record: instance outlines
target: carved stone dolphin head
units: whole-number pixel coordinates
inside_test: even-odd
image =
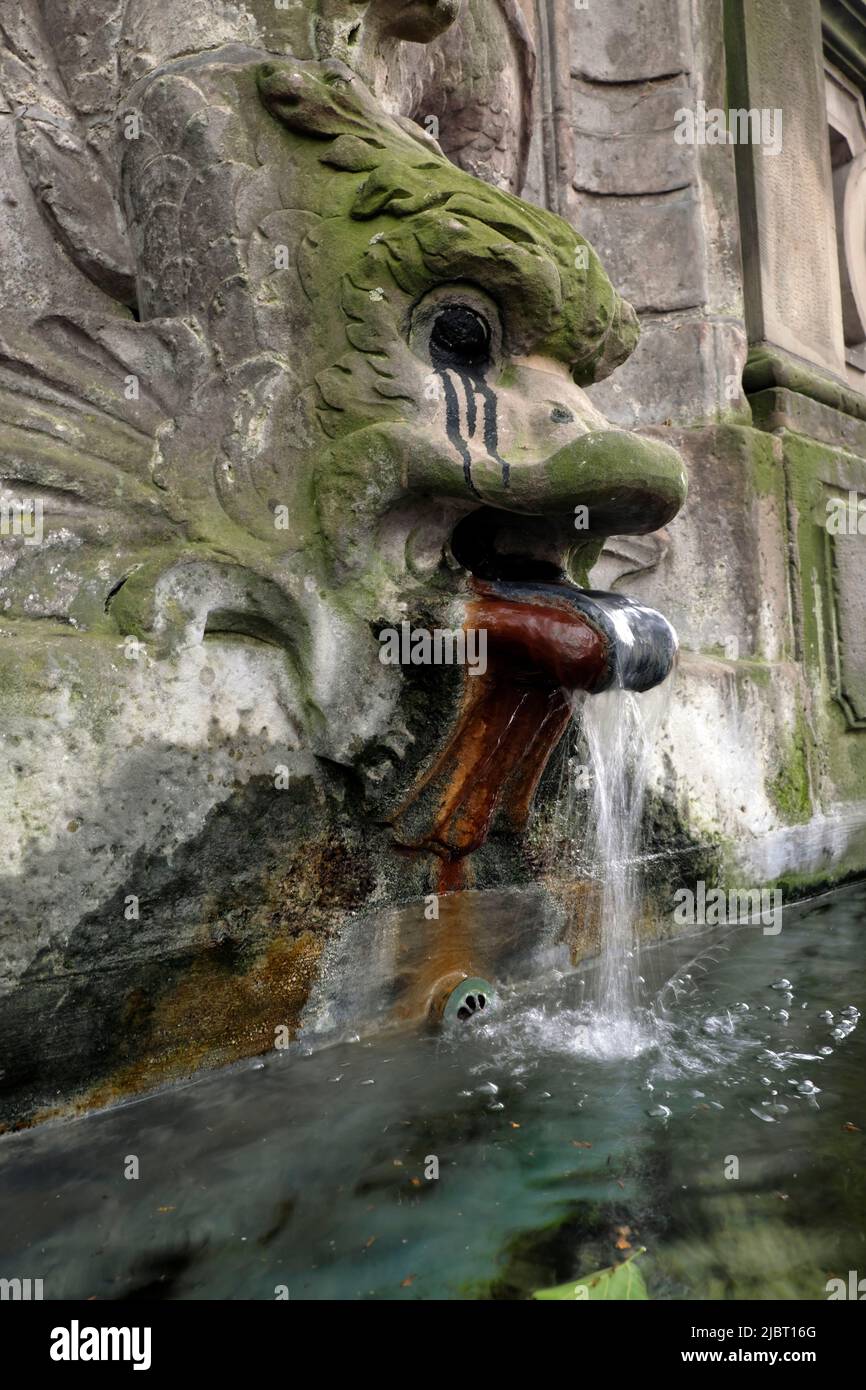
[[[285,648],[296,685],[299,716],[316,751],[352,764],[372,741],[401,746],[400,673],[377,663],[376,628],[423,611],[434,625],[460,625],[472,575],[585,579],[606,534],[653,531],[671,518],[685,497],[684,468],[669,446],[611,428],[583,391],[622,362],[637,341],[637,316],[612,288],[593,250],[567,223],[456,167],[425,131],[368,88],[359,72],[388,86],[385,68],[407,39],[425,43],[447,30],[459,8],[451,0],[250,8],[247,20],[219,25],[202,52],[197,18],[179,7],[165,32],[144,0],[126,8],[112,80],[117,102],[108,131],[99,123],[104,179],[94,179],[94,199],[117,197],[118,244],[85,246],[55,181],[48,209],[91,277],[134,306],[135,315],[69,311],[17,337],[8,350],[33,366],[49,342],[63,387],[83,402],[74,449],[64,425],[49,456],[32,449],[28,475],[46,490],[63,474],[58,517],[76,541],[65,553],[63,583],[48,580],[44,554],[22,554],[11,588],[61,604],[81,629],[112,620],[165,652],[217,630],[265,634]],[[62,140],[23,117],[20,141],[32,177],[54,155],[73,183]],[[87,106],[88,78],[60,44],[58,63],[81,108]]]
[[[205,329],[209,368],[162,448],[160,484],[198,538],[274,584],[289,604],[302,642],[306,703],[320,714],[319,729],[351,740],[345,720],[346,680],[369,671],[354,699],[361,729],[371,729],[396,699],[395,676],[376,669],[374,627],[425,605],[438,623],[459,622],[468,571],[501,546],[514,553],[516,529],[545,573],[569,571],[580,581],[608,533],[656,530],[678,510],[686,486],[681,462],[668,446],[611,429],[581,388],[613,371],[637,341],[637,318],[611,287],[592,249],[564,222],[458,170],[421,130],[386,114],[355,73],[338,61],[256,60],[232,52],[154,77],[127,98],[145,133],[124,150],[123,177],[143,309],[148,318],[192,322]],[[183,179],[183,197],[158,196]],[[124,594],[127,608],[145,575]]]

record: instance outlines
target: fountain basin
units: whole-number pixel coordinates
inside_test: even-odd
[[[838,1043],[821,1015],[854,1006],[866,1014],[862,947],[863,885],[785,912],[785,931],[769,939],[752,925],[664,941],[647,957],[645,1006],[661,1011],[641,1053],[613,1056],[582,1003],[584,971],[504,999],[495,1020],[439,1036],[422,1029],[321,1050],[302,1061],[280,1052],[81,1120],[0,1137],[4,1174],[0,1277],[40,1276],[46,1299],[274,1300],[281,1285],[294,1301],[517,1299],[615,1263],[637,1247],[651,1300],[827,1300],[829,1279],[862,1266],[861,1215],[866,1197],[861,1122],[866,1036],[862,1022]],[[791,980],[797,1001],[786,1024],[763,1010],[779,998],[768,986],[782,976]],[[140,1180],[126,1182],[120,1155],[140,1157]],[[725,1180],[725,1155],[739,1155],[739,1180]],[[730,1010],[730,1031],[709,1031],[706,1024]],[[812,1078],[818,1095],[800,1092],[805,1078]]]

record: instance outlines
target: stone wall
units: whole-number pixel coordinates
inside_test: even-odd
[[[671,616],[685,648],[659,766],[659,783],[695,839],[718,844],[729,881],[752,884],[781,882],[793,894],[863,871],[866,849],[866,752],[856,704],[865,669],[861,636],[866,534],[827,535],[828,499],[862,496],[866,397],[851,388],[844,347],[820,4],[756,0],[616,0],[603,4],[538,4],[541,69],[562,70],[561,49],[569,47],[570,130],[560,138],[570,185],[559,206],[595,243],[641,317],[641,344],[620,372],[590,392],[612,419],[675,441],[689,464],[690,494],[686,507],[652,546],[612,537],[592,575],[595,583],[627,589]],[[703,107],[782,112],[778,154],[749,143],[677,143],[678,117]],[[865,74],[846,16],[843,43],[837,6],[823,13],[829,61],[845,61],[849,87]]]

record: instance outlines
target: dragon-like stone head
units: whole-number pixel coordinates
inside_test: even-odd
[[[59,493],[57,521],[73,539],[46,590],[45,551],[21,549],[8,607],[37,590],[84,629],[110,614],[124,632],[155,640],[162,652],[213,629],[267,633],[286,648],[297,685],[298,710],[316,751],[351,761],[370,737],[385,738],[399,702],[399,675],[377,662],[376,626],[422,611],[438,624],[459,622],[469,574],[584,579],[606,535],[661,527],[684,500],[684,469],[670,447],[611,428],[581,389],[613,371],[637,342],[637,317],[613,289],[590,246],[566,222],[456,168],[418,125],[386,113],[355,72],[339,60],[273,58],[235,44],[163,65],[128,86],[116,114],[119,173],[138,319],[89,313],[58,315],[11,345],[35,369],[49,349],[77,406],[74,447],[66,419],[50,451],[30,432],[27,478]]]

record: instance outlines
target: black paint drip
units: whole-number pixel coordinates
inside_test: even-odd
[[[496,394],[487,384],[480,373],[472,374],[457,366],[444,364],[437,369],[444,388],[446,411],[446,434],[462,459],[464,476],[468,486],[475,496],[481,498],[471,478],[471,456],[468,445],[461,432],[458,395],[448,374],[451,370],[458,376],[463,386],[466,402],[468,438],[474,437],[477,426],[476,394],[481,395],[484,403],[484,444],[489,457],[501,466],[503,486],[508,488],[510,479],[510,464],[499,454],[498,431],[498,402]]]
[[[482,500],[472,480],[471,473],[471,454],[460,432],[459,404],[456,391],[445,370],[440,370],[439,374],[443,383],[446,407],[446,432],[450,441],[462,458],[464,478],[469,488],[475,496]]]
[[[500,456],[498,441],[498,420],[497,416],[498,402],[495,393],[480,376],[476,384],[476,388],[482,396],[485,404],[484,441],[488,454],[492,458],[501,466],[503,486],[508,488],[510,479],[510,464]]]

